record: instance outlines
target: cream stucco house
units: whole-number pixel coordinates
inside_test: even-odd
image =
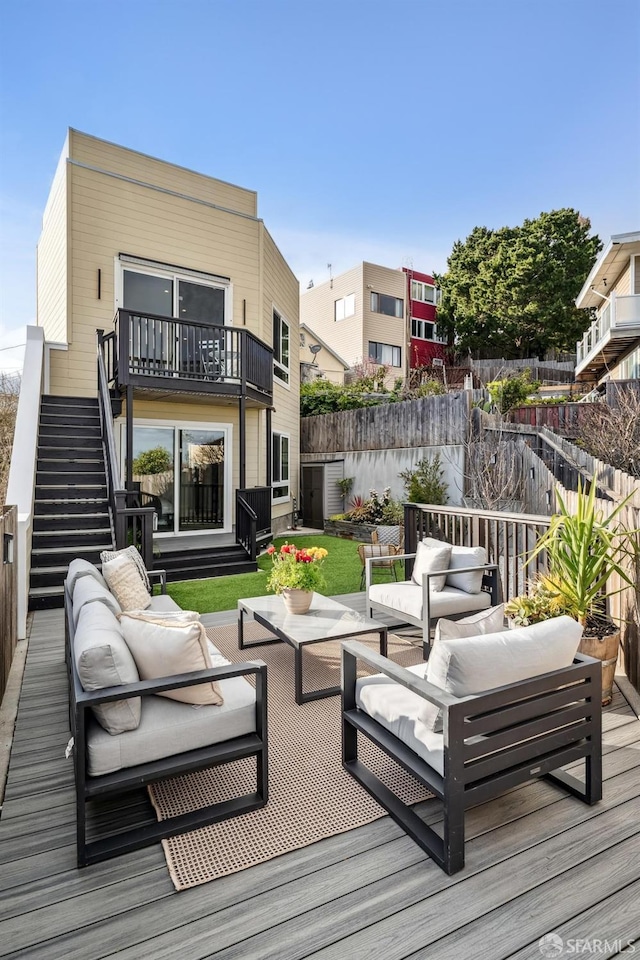
[[[298,488],[299,453],[299,284],[258,214],[257,193],[70,129],[62,152],[46,206],[37,256],[37,323],[44,333],[43,394],[51,407],[44,419],[64,431],[65,398],[90,401],[98,396],[97,351],[101,353],[113,414],[113,442],[122,487],[127,490],[128,506],[154,507],[155,541],[166,555],[177,540],[184,549],[232,541],[242,500],[257,517],[257,532],[264,537],[289,525]]]

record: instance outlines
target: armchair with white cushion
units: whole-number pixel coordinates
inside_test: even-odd
[[[395,560],[414,561],[410,579],[395,583],[372,583],[372,559],[366,560],[366,577],[367,609],[369,616],[381,613],[422,628],[423,654],[426,660],[430,649],[430,631],[440,617],[455,619],[469,613],[495,606],[501,602],[501,589],[498,564],[488,564],[484,547],[468,547],[448,544],[426,537],[418,546],[415,554],[398,554]]]

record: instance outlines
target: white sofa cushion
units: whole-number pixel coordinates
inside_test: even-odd
[[[390,608],[397,612],[399,619],[404,615],[419,623],[423,622],[422,599],[422,588],[411,581],[403,581],[398,583],[391,582],[372,585],[369,589],[368,597],[371,602]],[[482,592],[475,594],[469,594],[446,585],[442,591],[430,594],[430,614],[432,618],[452,616],[489,607],[491,603],[490,593]]]
[[[420,717],[426,700],[382,674],[360,678],[356,684],[356,705],[394,735],[442,775],[443,771],[443,735],[428,728]],[[423,678],[428,664],[423,663],[407,668],[408,671]]]
[[[146,608],[146,612],[152,611],[159,612],[167,611],[167,612],[180,610],[179,605],[167,594],[160,594],[151,596],[150,606]]]
[[[72,597],[76,580],[86,576],[90,576],[106,589],[108,589],[105,579],[95,565],[84,559],[80,558],[76,558],[69,564],[66,581],[69,592]]]
[[[441,641],[434,646],[427,664],[427,680],[456,697],[464,697],[521,681],[571,665],[583,632],[582,626],[570,617],[564,616],[527,626],[481,636]],[[441,711],[435,705],[425,701],[421,715],[422,720],[428,728],[437,732],[441,724]]]
[[[90,776],[100,776],[122,769],[251,734],[256,732],[255,690],[243,677],[224,679],[219,682],[224,702],[221,706],[208,705],[196,706],[154,696],[143,697],[140,725],[136,729],[117,736],[110,736],[96,724],[92,724],[87,733],[88,772]]]
[[[211,668],[212,664],[204,628],[199,621],[176,622],[176,614],[169,614],[168,619],[160,619],[156,613],[146,617],[146,611],[123,612],[120,620],[125,640],[133,656],[142,679],[147,680],[188,673]],[[211,682],[167,691],[157,695],[185,703],[219,705],[224,701],[218,682]]]
[[[74,639],[74,655],[80,683],[85,691],[99,690],[108,687],[138,682],[139,677],[134,660],[124,640],[120,626],[114,613],[103,603],[86,603],[79,612]],[[113,735],[132,730],[139,725],[141,713],[141,701],[138,697],[94,706],[93,711],[98,721],[108,733]]]
[[[434,643],[440,640],[445,640],[489,634],[503,631],[505,627],[504,620],[504,603],[476,613],[468,617],[456,620],[448,620],[442,617],[437,622],[434,634]]]
[[[80,613],[86,604],[98,603],[107,607],[115,617],[122,612],[120,605],[107,586],[102,586],[93,576],[84,576],[75,579],[72,597],[74,627],[77,626]]]
[[[449,565],[449,569],[483,566],[488,562],[485,548],[480,546],[472,547],[453,545]],[[448,573],[446,580],[447,585],[468,593],[476,594],[480,592],[482,588],[483,569],[462,574]],[[425,538],[423,542],[430,546],[442,546],[442,542],[433,538]]]
[[[433,541],[422,541],[417,544],[416,555],[412,572],[412,581],[421,587],[424,575],[448,569],[451,556],[451,545]],[[446,573],[439,577],[432,577],[429,582],[429,588],[431,592],[439,592],[445,587]],[[431,545],[437,543],[437,546]]]

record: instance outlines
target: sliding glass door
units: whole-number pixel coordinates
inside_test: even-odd
[[[180,494],[179,531],[185,531],[220,529],[224,528],[225,484],[225,435],[223,430],[180,430]]]

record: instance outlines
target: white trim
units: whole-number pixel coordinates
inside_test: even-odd
[[[171,428],[174,432],[174,506],[174,531],[162,531],[154,534],[154,538],[170,538],[178,536],[198,536],[211,533],[228,534],[233,530],[232,518],[233,454],[233,423],[172,420],[133,417],[133,427]],[[225,433],[224,490],[224,519],[222,528],[212,528],[195,531],[180,531],[179,526],[179,501],[178,496],[180,471],[179,466],[180,453],[179,448],[178,430],[217,430]],[[122,415],[115,422],[120,432],[119,444],[121,477],[124,484],[124,467],[126,456],[126,419]]]
[[[289,366],[285,367],[280,361],[275,359],[275,351],[273,356],[274,372],[274,382],[287,390],[291,389],[293,338],[293,327],[282,310],[276,304],[272,302],[271,326],[272,342],[272,348],[274,348],[273,337],[273,327],[274,313],[278,314],[280,321],[286,323],[289,331]],[[288,378],[286,382],[279,377],[276,372],[276,367],[282,370],[287,374]]]
[[[272,482],[271,486],[272,496],[272,504],[275,505],[290,502],[291,498],[291,436],[288,432],[272,429],[272,447],[270,454],[272,461]],[[281,479],[277,482],[273,477],[273,443],[276,436],[281,438],[286,437],[288,441],[288,475],[286,482],[288,489],[287,496],[274,498],[273,493],[274,487],[279,486],[284,486],[285,482]],[[281,449],[280,451],[280,461],[281,459]]]

